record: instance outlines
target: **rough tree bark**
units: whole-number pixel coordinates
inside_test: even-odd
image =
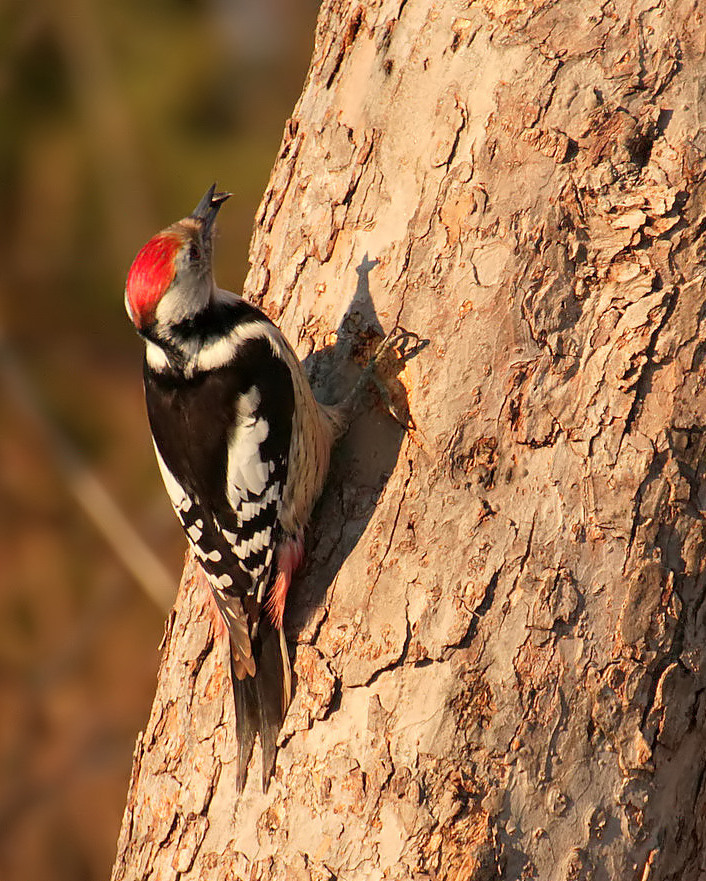
[[[705,12],[702,3],[654,0],[443,0],[327,0],[322,6],[310,74],[291,120],[256,222],[246,294],[265,306],[310,360],[314,378],[342,369],[367,331],[400,323],[430,342],[399,373],[415,426],[407,435],[379,408],[360,417],[342,446],[308,541],[308,563],[290,599],[290,644],[295,655],[296,695],[282,734],[275,781],[264,797],[252,772],[240,803],[234,799],[234,724],[224,645],[214,644],[206,599],[189,562],[168,628],[154,709],[138,744],[113,879],[637,879],[706,878],[705,615],[704,273],[701,265],[706,128],[703,116]]]

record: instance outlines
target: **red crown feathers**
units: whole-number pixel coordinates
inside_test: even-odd
[[[181,244],[179,236],[173,233],[164,233],[154,237],[139,251],[129,271],[126,284],[126,300],[134,323],[140,329],[148,325],[153,321],[156,308],[172,281],[175,273],[174,258]]]

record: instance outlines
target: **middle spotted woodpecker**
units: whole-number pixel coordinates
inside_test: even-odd
[[[238,744],[237,787],[241,792],[257,732],[262,746],[262,786],[266,791],[274,766],[277,736],[291,698],[291,673],[283,626],[285,602],[292,575],[303,556],[303,532],[328,472],[331,448],[347,421],[345,407],[328,407],[316,402],[303,367],[281,331],[260,310],[240,296],[217,288],[212,273],[213,223],[228,193],[215,193],[215,185],[208,190],[192,214],[157,234],[139,251],[128,274],[125,293],[126,311],[146,345],[144,376],[147,408],[158,464],[173,507],[211,587],[215,603],[229,634]]]

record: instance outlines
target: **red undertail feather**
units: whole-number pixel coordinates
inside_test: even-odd
[[[273,625],[278,630],[282,628],[287,593],[294,573],[301,564],[304,554],[303,538],[298,536],[288,540],[277,548],[277,574],[266,601],[265,608]]]

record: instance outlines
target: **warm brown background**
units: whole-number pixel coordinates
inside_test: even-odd
[[[287,118],[301,90],[312,45],[317,4],[312,0],[212,3],[169,0],[154,3],[75,0],[9,0],[0,13],[0,322],[53,423],[73,442],[177,580],[184,548],[153,465],[142,405],[140,344],[127,325],[122,306],[123,279],[135,252],[152,232],[189,211],[213,179],[235,193],[222,218],[217,260],[218,278],[238,290],[244,276],[253,214],[263,192]],[[143,594],[67,492],[52,451],[9,394],[3,373],[0,382],[0,877],[5,881],[86,881],[108,877],[123,808],[135,735],[146,722],[153,691],[164,614]]]

